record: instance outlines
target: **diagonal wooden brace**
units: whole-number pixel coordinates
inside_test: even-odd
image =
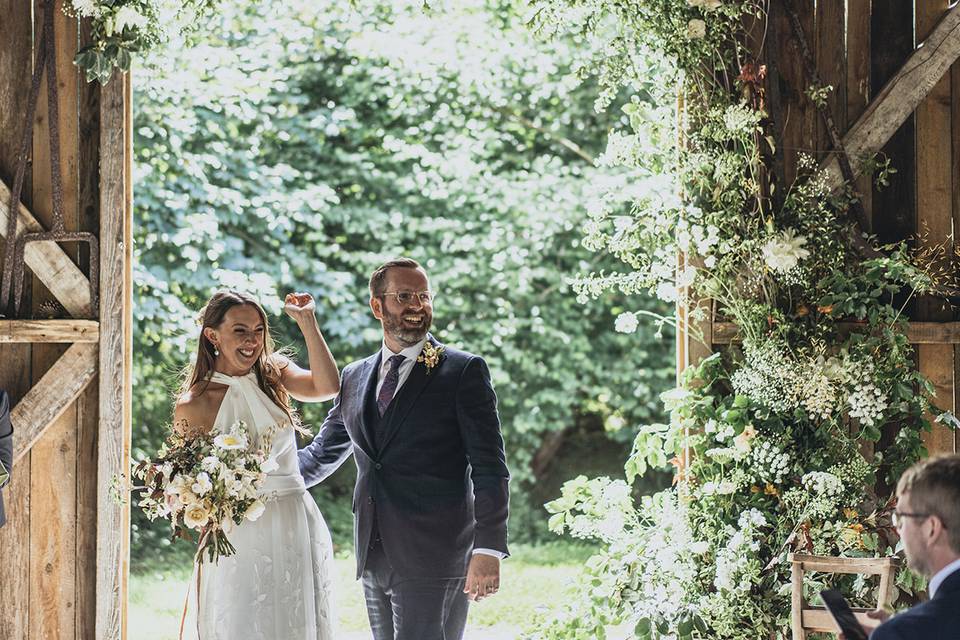
[[[59,246],[56,242],[27,243],[24,252],[25,263],[44,285],[74,318],[89,318],[94,316],[91,304],[89,280]],[[6,236],[9,211],[10,190],[6,184],[0,181],[0,235]],[[44,231],[43,227],[21,202],[18,221],[18,229],[30,233]]]
[[[861,160],[878,152],[914,111],[960,56],[960,3],[948,10],[936,27],[874,99],[870,105],[843,138],[843,145],[850,159],[854,173],[860,175],[862,167]],[[840,164],[834,155],[821,166],[826,172],[827,183],[831,190],[839,187],[843,180]]]
[[[70,347],[53,365],[35,386],[21,399],[11,412],[11,421],[16,429],[14,459],[15,463],[21,459],[42,436],[45,432],[66,410],[80,395],[96,375],[98,366],[98,345],[94,343],[78,343]]]

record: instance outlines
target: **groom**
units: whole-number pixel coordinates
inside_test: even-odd
[[[359,471],[353,501],[357,563],[375,640],[460,640],[465,628],[469,598],[475,600],[497,593],[501,559],[507,556],[508,473],[494,394],[487,366],[481,357],[442,346],[428,332],[432,322],[433,298],[426,271],[414,260],[397,258],[379,267],[370,278],[370,309],[383,326],[383,345],[376,354],[343,368],[340,393],[314,441],[299,453],[300,469],[308,488],[328,477],[353,453]]]

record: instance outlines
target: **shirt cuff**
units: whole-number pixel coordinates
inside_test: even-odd
[[[503,560],[507,554],[496,550],[484,548],[475,548],[472,553],[472,555],[480,554],[487,555],[495,557],[499,560]]]

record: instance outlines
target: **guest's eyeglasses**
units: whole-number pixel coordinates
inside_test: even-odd
[[[432,303],[436,296],[436,292],[428,291],[415,292],[409,291],[394,291],[390,292],[383,292],[382,296],[386,296],[389,295],[394,297],[400,305],[407,305],[413,302],[414,298],[419,298],[420,303],[426,305]]]
[[[892,523],[895,528],[900,528],[904,523],[906,518],[925,518],[930,517],[931,514],[927,513],[913,513],[897,511],[896,510],[892,512]]]

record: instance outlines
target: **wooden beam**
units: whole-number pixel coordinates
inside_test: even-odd
[[[99,339],[99,322],[91,320],[0,320],[0,343],[97,343]]]
[[[878,152],[914,111],[960,56],[960,5],[955,5],[944,16],[930,34],[908,59],[898,72],[883,88],[863,114],[844,136],[843,143],[854,170],[859,175],[861,167],[860,159]],[[837,157],[831,157],[822,167],[826,172],[827,184],[832,188],[838,187],[843,181]]]
[[[101,88],[100,155],[101,159],[100,206],[101,283],[100,306],[101,335],[100,356],[100,391],[98,449],[96,588],[96,640],[122,640],[127,637],[127,579],[129,567],[129,505],[118,504],[111,494],[111,482],[116,475],[128,473],[132,432],[131,424],[132,320],[132,94],[130,75],[115,72],[111,80]]]
[[[17,435],[15,441],[14,462],[19,461],[42,436],[46,430],[76,399],[92,380],[97,371],[97,345],[88,343],[74,344],[47,372],[41,379],[17,404],[11,412],[11,420],[16,425]]]
[[[56,242],[31,242],[26,245],[24,252],[25,263],[34,274],[74,318],[92,318],[89,282],[87,278]],[[11,192],[7,185],[0,179],[0,235],[6,238]],[[18,229],[33,232],[44,231],[43,227],[21,202],[19,212]]]
[[[960,344],[960,322],[910,322],[907,334],[911,344],[930,345],[951,345]],[[714,344],[731,344],[740,342],[737,326],[731,322],[714,322],[712,332],[712,339]],[[836,327],[843,335],[866,328],[864,324],[853,322],[839,322]]]

